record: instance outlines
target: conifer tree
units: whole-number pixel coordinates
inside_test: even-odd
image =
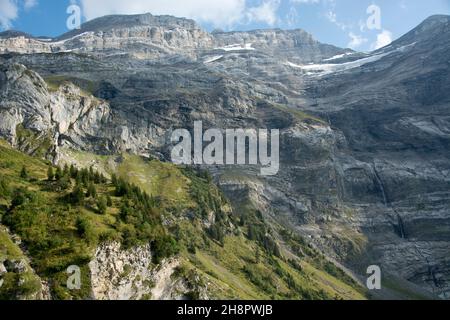
[[[47,173],[47,177],[49,181],[52,181],[53,180],[55,175],[54,174],[53,167],[51,166],[49,166]]]
[[[70,175],[72,179],[76,179],[78,174],[78,171],[72,163],[69,170],[70,174]]]
[[[58,166],[56,170],[55,177],[56,180],[60,180],[62,178],[63,174],[60,166]]]
[[[72,203],[76,204],[80,204],[79,205],[83,203],[84,196],[83,189],[81,185],[82,184],[77,184],[71,194],[71,199]]]
[[[23,166],[20,173],[20,177],[24,179],[27,179],[28,177],[28,172],[26,166]]]
[[[68,164],[67,166],[67,162],[64,166],[63,173],[64,176],[69,176],[70,174],[70,170]]]
[[[112,199],[111,198],[108,194],[107,196],[107,200],[106,198],[107,202],[107,206],[110,207],[113,205]]]
[[[94,184],[93,183],[89,183],[87,192],[86,197],[89,197],[96,198],[97,194],[97,192]]]
[[[100,214],[106,214],[107,208],[107,199],[106,201],[105,197],[100,197],[97,202],[97,204],[98,210]]]

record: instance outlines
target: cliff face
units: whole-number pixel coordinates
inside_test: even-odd
[[[1,135],[13,145],[32,154],[36,152],[32,147],[38,148],[46,144],[49,157],[56,154],[58,145],[64,145],[64,141],[68,141],[73,145],[77,145],[81,148],[97,148],[90,138],[91,137],[101,144],[102,137],[105,133],[105,127],[110,122],[111,112],[108,104],[88,95],[79,88],[70,83],[64,83],[54,91],[50,91],[43,79],[36,73],[21,65],[16,64],[7,66],[3,64],[0,73],[0,85],[1,95],[0,110],[1,120],[0,129]],[[24,134],[24,130],[28,130],[39,143],[33,146],[28,145],[30,141]]]
[[[218,32],[211,34],[202,30],[194,21],[166,16],[154,16],[148,14],[132,16],[109,16],[96,19],[83,25],[81,29],[72,31],[56,39],[37,39],[25,34],[10,32],[0,36],[0,53],[14,52],[23,53],[56,53],[67,52],[88,53],[102,56],[125,55],[140,59],[164,59],[168,56],[177,56],[182,59],[197,60],[206,53],[257,49],[269,55],[275,55],[289,57],[298,62],[306,62],[317,61],[347,51],[328,45],[324,45],[314,40],[312,36],[302,30],[291,31],[273,30],[263,30],[248,32],[222,33]]]
[[[250,167],[209,168],[237,209],[250,204],[260,210],[268,221],[285,225],[305,237],[317,248],[351,268],[356,273],[364,277],[367,266],[378,263],[391,280],[382,294],[395,297],[395,284],[408,281],[442,297],[447,297],[450,283],[449,257],[450,139],[449,17],[445,16],[432,17],[393,44],[370,54],[364,54],[320,44],[303,31],[263,31],[207,34],[189,20],[144,15],[127,17],[114,16],[94,20],[82,29],[47,43],[33,39],[18,38],[0,39],[0,48],[27,54],[4,54],[0,76],[0,134],[24,150],[27,142],[16,128],[20,125],[41,137],[50,134],[53,148],[48,156],[58,160],[58,150],[68,147],[105,154],[114,154],[123,151],[169,159],[169,134],[173,128],[192,128],[194,120],[203,120],[205,128],[275,128],[281,130],[281,168],[278,176],[265,178],[255,176],[258,170]],[[36,42],[45,47],[36,55]],[[50,93],[46,86],[54,84],[55,90]],[[93,93],[96,99],[82,92]]]
[[[184,294],[189,291],[182,279],[177,279],[173,277],[175,270],[180,264],[180,260],[174,259],[165,261],[157,267],[153,266],[151,251],[149,245],[133,248],[129,250],[122,250],[120,243],[110,243],[103,245],[97,249],[93,259],[89,265],[91,273],[91,278],[93,298],[97,300],[140,300],[144,299],[165,300],[172,300],[184,298]]]

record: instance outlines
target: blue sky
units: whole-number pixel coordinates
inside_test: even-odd
[[[322,42],[329,43],[342,47],[350,47],[356,50],[369,51],[386,44],[412,29],[427,17],[434,14],[450,14],[450,0],[284,0],[223,0],[219,1],[209,0],[0,0],[0,30],[11,29],[24,31],[37,36],[56,36],[68,31],[66,21],[69,16],[66,12],[69,5],[76,4],[80,6],[83,21],[107,14],[126,14],[150,12],[154,14],[168,14],[192,18],[199,22],[201,26],[210,31],[216,28],[227,30],[248,30],[260,28],[279,28],[288,29],[301,28],[313,34],[315,38]]]

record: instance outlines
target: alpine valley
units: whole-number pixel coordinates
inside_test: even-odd
[[[147,14],[126,16],[107,16],[87,22],[79,29],[53,39],[36,38],[16,31],[0,33],[0,299],[412,299],[445,299],[450,297],[450,16],[433,16],[390,45],[367,54],[320,43],[303,30],[258,30],[247,32],[205,32],[192,20]],[[261,176],[259,166],[182,166],[171,163],[171,132],[182,127],[193,131],[195,121],[202,121],[203,128],[246,128],[280,130],[280,165],[277,175]],[[375,265],[382,269],[382,290],[366,290],[367,267]],[[82,284],[78,290],[70,290],[67,268],[78,266]]]

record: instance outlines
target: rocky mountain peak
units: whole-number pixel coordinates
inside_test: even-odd
[[[17,37],[33,38],[34,37],[24,32],[13,30],[6,30],[8,31],[0,32],[0,39],[14,38]]]
[[[423,25],[431,25],[444,24],[448,24],[450,21],[450,15],[432,15],[423,21],[421,25],[419,25],[419,27]]]
[[[145,14],[131,15],[109,15],[94,19],[83,24],[81,29],[69,32],[59,37],[58,40],[63,40],[87,32],[107,32],[113,30],[126,29],[130,29],[142,27],[162,27],[168,29],[173,29],[180,28],[188,30],[197,30],[201,29],[195,21],[189,19],[173,17],[168,15],[158,16],[152,15],[150,12]]]
[[[415,28],[397,40],[392,43],[395,44],[402,45],[421,42],[436,41],[437,38],[443,37],[448,39],[450,32],[450,15],[433,15],[426,19],[419,25]]]
[[[343,49],[321,43],[314,39],[312,35],[301,29],[291,30],[272,29],[237,32],[225,32],[217,30],[211,33],[204,30],[193,20],[165,15],[157,16],[148,13],[136,15],[111,15],[98,18],[84,23],[79,30],[73,30],[53,40],[44,40],[23,35],[19,36],[11,32],[0,38],[0,52],[15,52],[27,54],[36,53],[45,53],[68,52],[89,53],[95,55],[126,55],[141,60],[164,59],[176,56],[196,60],[206,55],[231,54],[244,51],[257,53],[297,63],[303,63],[314,62],[337,55],[346,53],[348,50]]]

